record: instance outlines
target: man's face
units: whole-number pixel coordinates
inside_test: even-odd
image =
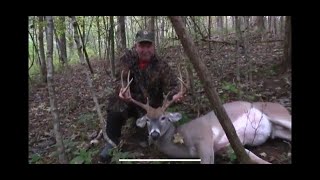
[[[136,43],[135,47],[138,54],[140,60],[149,61],[150,61],[152,56],[153,56],[155,51],[154,48],[154,44],[151,42],[138,42],[140,43]]]

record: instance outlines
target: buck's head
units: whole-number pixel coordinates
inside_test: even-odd
[[[162,107],[154,108],[150,106],[149,105],[149,101],[145,104],[142,103],[137,101],[131,97],[130,93],[128,93],[130,97],[130,101],[146,110],[147,113],[144,116],[137,119],[136,124],[139,127],[143,128],[147,123],[148,132],[150,137],[154,140],[156,140],[164,134],[166,133],[166,132],[169,128],[172,122],[175,122],[181,119],[181,114],[179,113],[170,112],[166,112],[166,110],[174,101],[174,99],[168,100],[168,96],[170,92],[168,94],[164,96],[164,99]],[[185,84],[182,79],[182,75],[179,67],[179,71],[180,77],[179,79],[181,83],[180,86],[180,90],[179,92],[182,96],[186,91],[186,87],[189,86]],[[128,73],[127,83],[127,87],[124,87],[123,80],[123,71],[121,74],[122,87],[122,91],[123,93],[128,90],[129,86],[132,81],[131,79],[129,82],[130,70]]]
[[[136,123],[137,126],[142,128],[146,125],[147,125],[149,136],[155,141],[165,134],[171,125],[172,122],[175,122],[180,120],[182,116],[181,114],[177,112],[173,113],[169,112],[165,112],[162,108],[159,108],[155,109],[151,107],[149,107],[149,111],[147,111],[147,114],[137,120]]]

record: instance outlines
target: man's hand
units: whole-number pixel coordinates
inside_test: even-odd
[[[180,92],[176,94],[171,98],[175,101],[173,102],[180,102],[182,100],[183,96],[182,92]]]
[[[119,94],[120,99],[121,99],[128,102],[131,100],[131,95],[130,90],[127,90],[130,88],[124,89],[126,88],[121,88]]]

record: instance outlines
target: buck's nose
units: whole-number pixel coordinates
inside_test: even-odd
[[[160,136],[161,135],[157,132],[155,131],[151,133],[151,136],[153,140],[157,140]]]

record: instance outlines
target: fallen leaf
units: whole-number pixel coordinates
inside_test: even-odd
[[[260,154],[261,157],[266,157],[268,155],[264,152],[263,152],[261,153]]]
[[[272,156],[269,158],[269,162],[270,160],[271,162],[275,160],[275,158],[276,157]]]
[[[182,135],[178,134],[180,133],[175,133],[177,134],[174,134],[174,138],[173,141],[174,143],[178,143],[183,144],[184,142]]]
[[[90,145],[95,145],[99,143],[100,142],[96,139],[90,141]]]
[[[80,156],[75,157],[74,159],[72,159],[70,163],[73,164],[80,164],[84,163],[84,159]]]

